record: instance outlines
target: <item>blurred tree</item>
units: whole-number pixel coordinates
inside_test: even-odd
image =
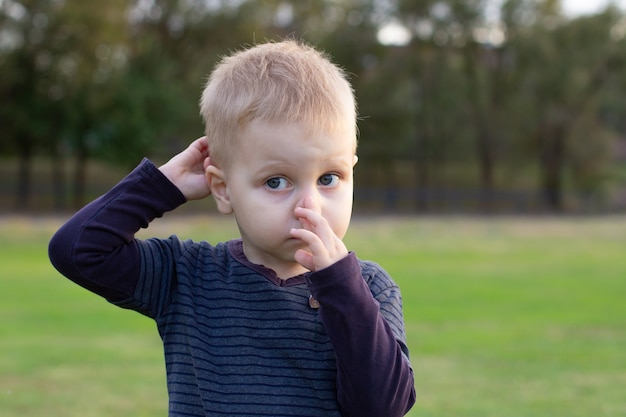
[[[74,67],[67,75],[68,102],[72,105],[71,114],[66,118],[69,127],[68,146],[73,150],[75,163],[73,174],[73,209],[84,205],[87,176],[87,162],[100,145],[101,133],[99,127],[105,115],[106,104],[104,92],[111,88],[111,83],[118,71],[124,68],[124,60],[123,53],[127,39],[124,25],[126,0],[109,1],[100,7],[94,7],[88,3],[80,0],[65,0],[58,16],[62,30],[68,35],[63,55]]]
[[[519,66],[516,97],[525,103],[525,111],[517,116],[522,124],[529,127],[526,138],[527,148],[537,158],[540,172],[540,188],[546,208],[559,212],[565,208],[566,173],[569,168],[580,184],[585,183],[587,188],[590,183],[582,180],[583,172],[575,172],[581,167],[608,163],[607,157],[598,153],[599,149],[609,149],[603,142],[607,137],[595,121],[600,115],[602,93],[614,77],[619,77],[624,71],[624,43],[616,40],[611,34],[611,29],[619,22],[620,14],[614,9],[608,8],[605,13],[565,21],[557,12],[556,5],[547,1],[538,10],[535,21],[526,31],[517,33],[510,41],[516,53],[516,58]],[[586,159],[588,163],[581,163],[581,159]]]
[[[53,10],[55,5],[48,1],[22,3],[14,1],[5,1],[0,4],[0,33],[3,39],[0,51],[2,70],[0,82],[4,105],[0,108],[0,122],[2,126],[2,148],[16,152],[18,156],[19,164],[16,193],[16,206],[23,209],[28,203],[31,184],[31,163],[37,147],[45,144],[45,139],[51,119],[47,117],[50,111],[54,110],[54,93],[51,98],[49,94],[56,78],[51,67],[56,52],[48,42],[49,38],[48,33],[52,25],[47,16]]]
[[[582,184],[580,167],[599,166],[600,160],[609,161],[605,156],[593,163],[582,163],[600,155],[597,150],[611,148],[601,144],[608,136],[587,131],[589,152],[580,151],[585,147],[571,145],[574,135],[582,126],[598,128],[597,122],[577,125],[577,121],[599,117],[603,88],[623,71],[623,41],[620,45],[614,38],[624,15],[610,6],[605,13],[571,20],[563,17],[558,0],[510,0],[503,2],[497,13],[487,7],[488,3],[480,0],[460,1],[398,0],[396,16],[412,34],[412,41],[405,50],[411,58],[397,67],[409,68],[417,93],[414,97],[416,158],[420,188],[428,190],[436,176],[434,167],[441,169],[444,162],[441,147],[452,148],[456,154],[467,149],[467,140],[472,138],[484,203],[489,202],[496,183],[496,160],[503,166],[521,158],[516,150],[524,148],[531,152],[526,155],[539,161],[540,189],[545,207],[551,210],[562,210],[566,169]],[[453,140],[440,128],[441,124],[454,126],[457,137]],[[467,136],[462,126],[471,127],[471,136]],[[465,82],[457,83],[459,74],[464,74]],[[448,95],[456,98],[452,101],[441,100]],[[515,146],[514,141],[526,144]]]
[[[121,0],[110,1],[96,9],[78,0],[41,0],[21,1],[7,0],[0,3],[0,13],[1,31],[6,41],[1,52],[3,79],[0,85],[11,106],[2,106],[1,116],[6,139],[13,142],[12,148],[18,153],[20,162],[17,192],[17,208],[25,208],[28,204],[30,189],[32,159],[38,149],[44,148],[54,159],[53,177],[57,208],[63,205],[64,195],[61,146],[70,145],[62,142],[62,138],[73,138],[71,145],[77,148],[80,162],[87,149],[87,138],[92,121],[98,117],[98,96],[87,91],[92,83],[105,83],[107,70],[98,59],[98,48],[120,41],[116,22],[124,18]],[[76,174],[77,181],[83,181],[80,164]]]
[[[415,105],[414,130],[416,149],[416,161],[419,187],[426,191],[426,200],[420,199],[422,208],[428,199],[428,190],[432,188],[434,169],[442,169],[446,159],[454,158],[456,164],[467,165],[467,154],[472,152],[477,163],[479,175],[477,179],[486,208],[489,203],[494,185],[495,148],[502,90],[499,85],[501,78],[502,62],[500,46],[502,39],[487,36],[491,29],[484,13],[486,2],[478,0],[470,1],[453,0],[443,1],[427,1],[399,0],[396,18],[411,31],[413,40],[409,45],[407,51],[411,58],[405,67],[410,69],[416,93],[413,99]],[[486,34],[481,38],[477,37],[479,33]],[[459,129],[466,125],[471,129]]]
[[[322,1],[248,0],[112,0],[98,5],[78,0],[0,0],[0,125],[0,152],[18,156],[20,169],[16,205],[26,208],[30,191],[30,168],[34,154],[49,154],[54,162],[52,176],[57,209],[65,206],[64,160],[73,156],[73,206],[84,203],[87,158],[99,158],[129,167],[143,155],[159,158],[170,156],[203,133],[197,103],[206,77],[219,57],[246,44],[293,37],[318,45],[349,72],[359,103],[360,157],[357,173],[367,184],[382,188],[415,187],[418,207],[425,210],[435,198],[433,189],[479,189],[488,204],[500,187],[527,186],[530,175],[539,171],[539,184],[546,208],[563,209],[568,192],[590,195],[601,188],[610,172],[609,154],[616,131],[625,132],[625,98],[618,93],[626,86],[625,55],[626,22],[623,11],[608,7],[604,13],[573,19],[562,16],[559,0],[503,0],[499,9],[488,0],[326,0]],[[380,44],[377,31],[391,23],[409,32],[408,41],[399,45]],[[394,208],[397,193],[389,192],[385,207]]]

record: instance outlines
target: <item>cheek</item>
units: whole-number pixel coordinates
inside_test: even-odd
[[[336,235],[342,240],[345,235],[349,225],[352,213],[352,196],[350,195],[344,198],[341,202],[336,202],[330,205],[330,207],[326,215],[324,215]]]
[[[288,222],[288,218],[291,213],[287,213],[285,207],[270,200],[261,198],[253,194],[247,197],[243,204],[239,205],[237,213],[239,219],[249,227],[260,232],[273,230],[275,231],[285,227]]]

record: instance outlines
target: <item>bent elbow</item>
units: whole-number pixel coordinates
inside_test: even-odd
[[[53,235],[48,245],[48,256],[52,265],[63,275],[68,278],[72,278],[76,276],[78,272],[76,266],[75,258],[73,254],[74,241],[71,239],[69,234],[64,232],[64,228],[61,228]]]

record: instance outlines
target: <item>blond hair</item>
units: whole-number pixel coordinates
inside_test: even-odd
[[[324,54],[310,46],[294,40],[287,40],[257,45],[224,58],[218,64],[210,76],[203,92],[200,105],[212,158],[218,164],[223,163],[237,146],[237,136],[254,120],[269,123],[299,123],[310,130],[328,133],[344,132],[354,136],[356,149],[356,106],[353,91],[344,71],[329,60]]]

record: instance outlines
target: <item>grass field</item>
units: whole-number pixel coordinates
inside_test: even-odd
[[[403,291],[406,324],[419,401],[409,416],[436,417],[626,417],[626,217],[580,218],[442,218],[356,218],[346,240],[360,257],[379,261],[393,276]],[[166,416],[167,399],[160,341],[153,323],[135,313],[120,310],[60,277],[50,266],[46,254],[47,241],[61,220],[0,217],[0,416],[9,417]],[[156,222],[146,234],[164,236],[174,231],[183,237],[221,239],[235,235],[232,223],[218,218],[190,218],[170,217]]]

